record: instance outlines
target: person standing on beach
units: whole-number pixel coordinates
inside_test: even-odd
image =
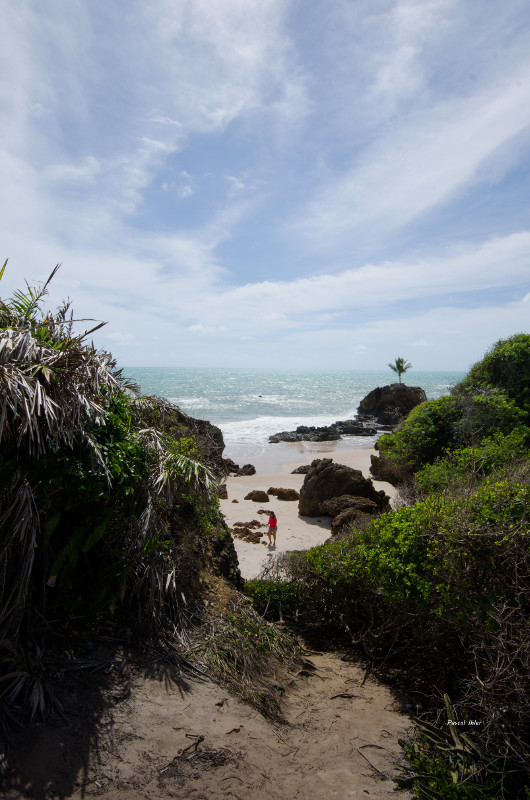
[[[268,528],[267,534],[269,541],[269,546],[276,546],[277,520],[274,511],[269,511]]]

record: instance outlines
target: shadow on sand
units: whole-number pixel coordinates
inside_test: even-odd
[[[128,649],[123,642],[104,641],[80,647],[75,659],[65,659],[65,665],[54,674],[54,693],[62,708],[62,714],[56,713],[45,720],[37,720],[22,726],[14,732],[14,753],[0,791],[3,800],[19,800],[24,797],[33,800],[65,800],[75,792],[85,795],[84,787],[95,782],[89,776],[89,764],[99,763],[102,750],[112,750],[118,733],[114,719],[116,710],[124,703],[128,703],[136,675],[146,676],[164,683],[167,688],[177,688],[183,696],[191,691],[185,663],[179,665],[161,652],[143,649],[141,653]]]

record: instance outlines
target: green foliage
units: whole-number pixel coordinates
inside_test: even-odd
[[[400,466],[407,466],[415,470],[420,466],[430,462],[453,445],[456,439],[456,433],[455,426],[461,418],[461,406],[459,398],[451,397],[443,397],[436,400],[424,402],[413,409],[405,420],[394,433],[383,435],[378,441],[379,450],[385,456]]]
[[[413,409],[405,420],[395,431],[380,438],[378,445],[381,453],[399,467],[407,467],[414,472],[454,449],[481,443],[484,439],[497,433],[507,435],[522,425],[525,415],[505,393],[496,389],[482,392],[474,395],[456,394],[425,402]]]
[[[483,440],[481,444],[452,450],[444,457],[439,457],[431,464],[426,465],[415,474],[416,484],[423,493],[458,491],[462,486],[473,487],[479,481],[514,466],[527,459],[530,439],[530,430],[525,426],[520,426],[506,435],[499,432]]]
[[[301,588],[294,583],[284,580],[272,580],[254,579],[245,582],[245,592],[251,600],[256,611],[264,617],[273,620],[282,620],[284,616],[293,619],[297,610],[303,603],[303,597],[301,597]]]
[[[478,363],[473,366],[464,380],[457,388],[470,392],[491,387],[502,389],[517,406],[525,411],[530,423],[530,334],[520,333],[506,339],[498,341]]]
[[[302,569],[306,580],[313,585],[315,598],[323,596],[319,583],[331,593],[327,600],[337,609],[347,606],[348,598],[367,591],[377,594],[393,604],[420,606],[453,622],[468,620],[468,612],[486,618],[499,600],[511,599],[502,567],[511,549],[526,548],[530,531],[530,488],[525,485],[512,485],[502,481],[494,485],[487,485],[463,498],[445,499],[435,495],[411,507],[405,507],[379,517],[364,530],[347,539],[334,542],[296,555],[294,569],[300,573]]]
[[[33,492],[41,523],[41,534],[37,540],[40,551],[34,567],[31,593],[38,596],[40,583],[45,582],[55,591],[48,591],[48,606],[60,608],[62,615],[67,617],[76,612],[94,614],[107,605],[121,592],[121,569],[109,569],[110,543],[102,542],[105,536],[127,527],[137,511],[138,494],[148,475],[148,450],[135,432],[131,430],[131,403],[126,394],[111,398],[105,417],[105,424],[94,429],[92,434],[101,454],[104,468],[92,459],[90,451],[80,445],[73,448],[51,448],[44,458],[32,458],[28,463],[28,476],[34,488]],[[110,561],[120,560],[116,552]]]
[[[466,720],[458,720],[449,697],[446,693],[444,697],[447,721],[443,727],[428,722],[422,719],[414,719],[416,727],[412,739],[407,742],[400,741],[409,761],[409,766],[403,768],[404,776],[398,778],[398,784],[402,788],[414,789],[414,796],[420,800],[481,800],[492,800],[501,787],[500,773],[493,778],[492,773],[495,767],[503,766],[489,763],[481,749],[469,735],[467,729],[480,722],[474,719],[469,725]]]
[[[401,742],[410,765],[406,777],[401,777],[397,780],[399,787],[414,789],[414,797],[418,800],[492,800],[499,795],[501,780],[491,775],[492,765],[481,774],[470,746],[463,745],[461,750],[449,743],[445,746],[443,731],[438,729],[440,734],[440,745],[435,744],[431,739],[416,732],[411,742]]]
[[[433,494],[423,501],[379,516],[365,529],[352,532],[352,536],[290,556],[278,581],[252,581],[248,590],[258,609],[277,617],[280,601],[284,618],[295,619],[312,631],[317,624],[328,635],[344,631],[363,647],[363,656],[375,664],[384,664],[383,675],[405,674],[408,687],[434,704],[442,687],[456,694],[460,718],[480,720],[472,741],[444,729],[440,732],[428,722],[417,722],[422,734],[407,746],[414,773],[415,796],[426,798],[452,797],[456,800],[497,796],[499,774],[510,769],[512,777],[503,776],[503,786],[518,785],[524,778],[530,748],[528,674],[530,659],[530,487],[527,481],[495,480],[472,491],[447,496]],[[500,444],[500,438],[485,445],[485,451]],[[477,748],[484,745],[485,757],[479,757]]]
[[[76,333],[68,303],[53,312],[43,310],[42,304],[55,271],[41,288],[27,287],[0,301],[0,528],[0,681],[4,682],[0,700],[10,697],[43,707],[42,681],[31,678],[31,658],[20,674],[4,674],[17,652],[22,659],[22,641],[32,630],[53,627],[65,635],[72,623],[81,628],[119,610],[141,629],[143,638],[154,636],[173,642],[187,614],[183,591],[198,581],[213,547],[202,529],[213,532],[215,517],[219,523],[218,503],[208,495],[213,474],[200,462],[197,446],[176,408],[162,399],[134,398],[110,354],[99,352],[86,339],[90,332]]]

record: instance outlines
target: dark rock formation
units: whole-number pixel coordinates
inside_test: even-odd
[[[216,493],[218,498],[221,499],[228,499],[228,495],[227,488],[226,484],[220,484],[217,486]]]
[[[310,467],[309,463],[306,465],[301,465],[298,467],[292,470],[291,474],[305,474],[309,471]]]
[[[306,474],[300,493],[299,508],[299,514],[307,516],[317,516],[325,512],[323,508],[323,503],[328,500],[345,495],[367,498],[375,503],[379,511],[385,511],[390,508],[389,499],[383,491],[376,491],[371,480],[364,478],[362,472],[341,464],[336,464],[330,458],[313,460],[310,471]]]
[[[298,500],[300,496],[298,492],[294,489],[290,488],[278,488],[270,487],[267,494],[275,496],[280,500],[291,501]]]
[[[255,529],[257,528],[264,527],[264,523],[262,523],[257,520],[253,520],[249,522],[237,522],[233,523],[233,528],[251,528]]]
[[[256,544],[260,542],[262,534],[262,532],[258,529],[265,526],[257,520],[253,520],[250,522],[237,522],[233,524],[232,531],[232,535],[235,537],[248,542]]]
[[[351,507],[353,508],[347,508],[340,512],[337,516],[333,518],[331,525],[332,536],[336,537],[339,533],[345,529],[349,531],[354,524],[358,523],[362,520],[368,521],[373,518],[373,515],[364,513],[357,508]]]
[[[240,468],[239,473],[240,476],[248,476],[253,475],[257,472],[256,471],[255,467],[251,464],[246,464]]]
[[[286,431],[275,434],[269,437],[269,443],[307,441],[319,442],[322,441],[336,441],[340,439],[340,433],[332,427],[299,426],[295,431],[288,432]]]
[[[141,404],[140,409],[142,427],[146,428],[150,427],[155,428],[169,437],[176,440],[186,437],[192,437],[195,441],[199,455],[200,461],[211,469],[218,478],[224,474],[222,453],[224,449],[224,440],[221,430],[207,421],[193,418],[183,412],[176,406],[163,398],[151,396],[144,399],[149,402]]]
[[[187,426],[195,439],[202,460],[207,466],[211,466],[217,475],[222,474],[222,454],[225,446],[223,436],[220,429],[206,420],[195,419],[185,414],[179,409],[178,413],[182,420]]]
[[[372,420],[367,424],[360,420],[347,420],[343,421],[338,421],[329,426],[318,427],[310,426],[298,426],[295,431],[288,431],[280,432],[269,437],[269,443],[307,441],[319,442],[322,441],[336,441],[341,439],[342,435],[350,435],[367,436],[377,434],[377,429]]]
[[[366,514],[377,514],[380,510],[376,502],[366,497],[362,497],[350,495],[343,495],[338,497],[334,497],[321,503],[322,512],[334,517],[338,515],[343,511],[347,509],[353,509]]]
[[[223,470],[225,475],[247,476],[252,475],[256,473],[255,467],[251,464],[247,464],[241,467],[237,464],[230,458],[222,459],[223,465]]]
[[[223,458],[223,464],[224,470],[226,474],[232,474],[232,473],[236,474],[239,470],[239,465],[235,464],[233,460],[229,458]]]
[[[375,501],[366,497],[347,495],[343,495],[321,502],[320,506],[322,513],[329,514],[333,518],[331,524],[332,536],[336,538],[341,532],[347,532],[354,524],[364,520],[368,521],[381,512],[381,509]]]
[[[217,528],[217,534],[211,537],[212,556],[219,573],[238,589],[241,590],[244,585],[244,581],[240,573],[238,558],[229,528],[224,524]]]
[[[360,436],[373,435],[377,432],[377,428],[374,425],[371,419],[366,420],[369,424],[365,424],[365,420],[357,419],[355,420],[350,419],[348,420],[335,422],[331,427],[342,435],[355,435]]]
[[[246,500],[251,500],[255,502],[266,502],[270,499],[268,495],[265,491],[259,490],[253,490],[247,494],[244,498]]]
[[[427,400],[424,390],[419,387],[410,387],[400,383],[395,383],[382,387],[378,387],[369,393],[361,402],[358,408],[359,414],[368,414],[374,417],[378,423],[393,425],[399,423],[414,407]]]
[[[370,470],[375,479],[387,482],[395,486],[405,483],[410,479],[412,472],[405,467],[398,466],[381,454],[379,455],[371,455],[371,465]]]

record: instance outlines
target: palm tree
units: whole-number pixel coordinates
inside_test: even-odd
[[[401,357],[397,357],[394,364],[390,363],[387,365],[398,374],[399,382],[401,384],[401,375],[413,366],[409,363],[407,363],[405,359]]]

